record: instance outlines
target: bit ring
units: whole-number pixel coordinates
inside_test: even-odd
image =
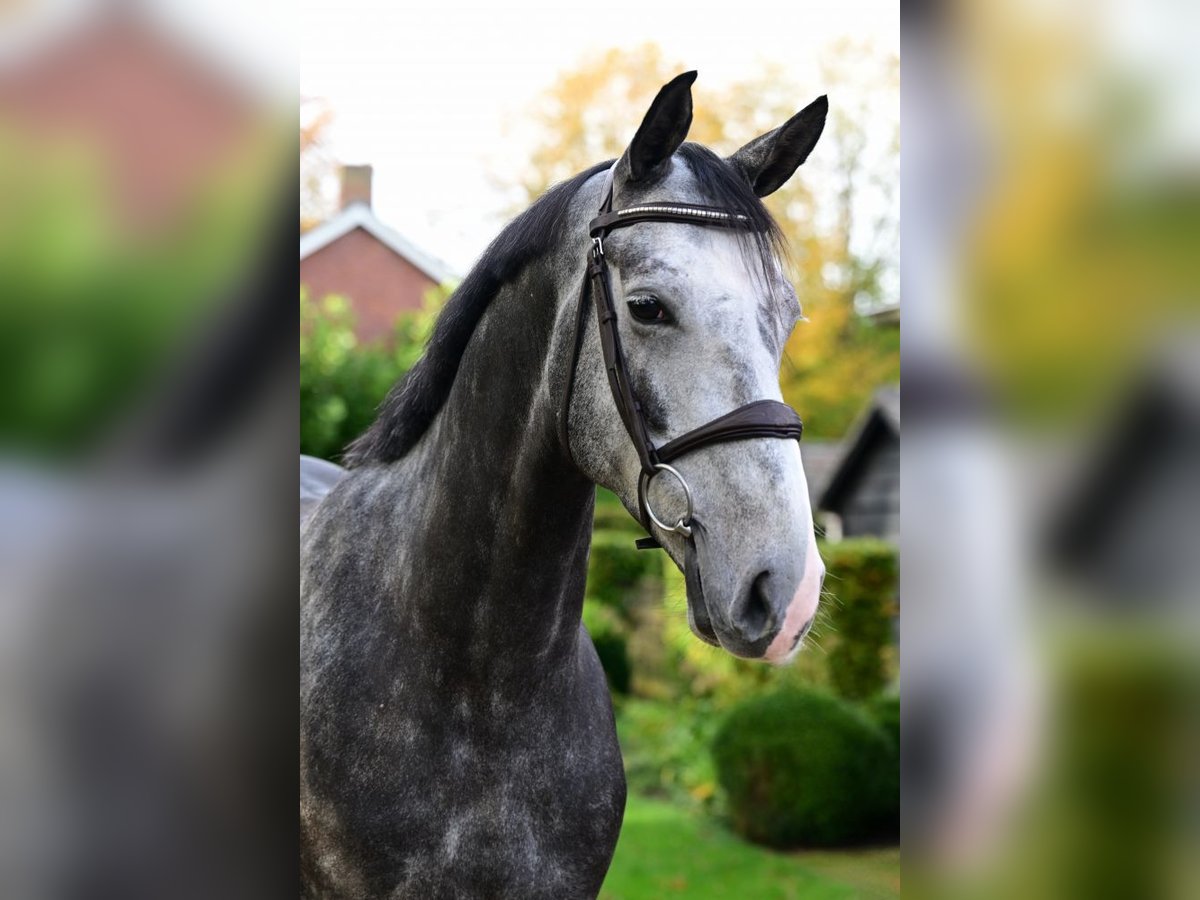
[[[689,485],[680,473],[670,465],[658,463],[654,465],[654,471],[650,473],[642,472],[639,481],[639,494],[642,505],[652,522],[662,530],[679,534],[684,537],[690,537],[692,533],[690,526],[693,514],[693,500]],[[651,481],[661,472],[666,472],[673,476],[682,488],[684,492],[686,503],[686,513],[672,526],[667,524],[658,518],[649,502],[648,491]]]

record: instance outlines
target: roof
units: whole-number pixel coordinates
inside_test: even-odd
[[[842,455],[842,443],[834,441],[813,441],[805,440],[801,446],[802,461],[811,504],[816,508],[816,502],[833,474]]]
[[[883,325],[898,325],[900,321],[900,307],[899,303],[892,303],[876,307],[868,311],[863,314],[864,318],[876,324]]]
[[[456,273],[445,263],[424,251],[378,219],[371,208],[363,203],[354,203],[339,212],[331,218],[301,236],[299,248],[299,259],[303,260],[321,250],[357,228],[364,230],[439,284],[457,278]]]
[[[898,439],[900,432],[900,389],[898,384],[877,389],[873,395],[872,402],[854,430],[844,443],[841,455],[834,465],[824,486],[817,496],[817,508],[828,509],[845,485],[854,469],[880,431],[891,431]]]
[[[888,424],[899,434],[900,430],[900,389],[898,384],[877,389],[874,394],[872,408],[877,409],[885,418]]]

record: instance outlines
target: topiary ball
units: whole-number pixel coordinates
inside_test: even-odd
[[[713,753],[718,780],[725,792],[734,829],[749,840],[777,848],[845,846],[886,838],[890,814],[895,805],[897,755],[888,736],[860,710],[832,696],[814,690],[793,688],[748,700],[730,712],[714,738]]]

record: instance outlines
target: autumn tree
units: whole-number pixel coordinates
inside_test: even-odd
[[[324,219],[333,211],[335,202],[333,185],[336,174],[336,163],[328,149],[327,142],[328,130],[333,118],[333,111],[326,101],[320,98],[309,97],[301,99],[299,132],[300,158],[300,221],[301,231],[307,231]]]
[[[819,94],[830,94],[831,113],[822,141],[796,176],[765,201],[784,231],[791,253],[790,270],[808,321],[797,328],[788,344],[782,375],[785,398],[804,414],[807,432],[815,437],[840,437],[868,403],[873,388],[899,378],[899,332],[874,326],[859,313],[898,300],[898,60],[849,43],[832,46],[823,65],[822,84],[799,86],[778,66],[768,66],[754,79],[712,87],[699,80],[694,88],[694,118],[689,138],[727,155],[752,138],[779,125]],[[620,155],[638,124],[636,120],[662,84],[688,67],[666,57],[655,44],[608,50],[560,76],[530,112],[539,139],[520,180],[528,203],[552,185],[601,160]]]

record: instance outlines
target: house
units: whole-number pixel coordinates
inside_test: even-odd
[[[816,513],[818,509],[817,505],[825,486],[829,481],[837,467],[842,455],[842,444],[838,441],[825,441],[813,440],[805,437],[800,444],[802,464],[807,484],[811,509]]]
[[[876,389],[869,406],[846,438],[839,442],[804,441],[802,455],[815,521],[823,527],[826,540],[836,541],[846,537],[871,536],[898,541],[900,529],[900,406],[899,385]],[[859,311],[862,318],[879,328],[898,329],[900,324],[900,307],[897,301]]]
[[[243,84],[192,45],[140,14],[135,6],[122,5],[55,29],[53,39],[33,53],[15,53],[0,66],[0,125],[48,148],[74,145],[102,163],[114,225],[137,237],[175,227],[216,175],[234,165],[250,143],[257,140],[268,112]]]
[[[836,540],[846,537],[873,536],[897,541],[900,533],[900,394],[899,385],[877,389],[867,410],[838,451],[831,464],[823,451],[818,457],[827,468],[823,483],[814,486],[816,519],[824,526],[827,539]]]
[[[863,313],[863,318],[878,326],[887,327],[900,326],[900,307],[898,303],[890,303],[873,308],[867,312]]]
[[[392,334],[397,314],[404,311],[420,310],[429,291],[454,278],[454,273],[443,263],[422,250],[379,220],[372,208],[372,167],[367,165],[342,166],[340,208],[334,216],[301,236],[299,253],[301,282],[313,298],[336,294],[346,297],[355,315],[355,331],[359,341],[385,339]]]

